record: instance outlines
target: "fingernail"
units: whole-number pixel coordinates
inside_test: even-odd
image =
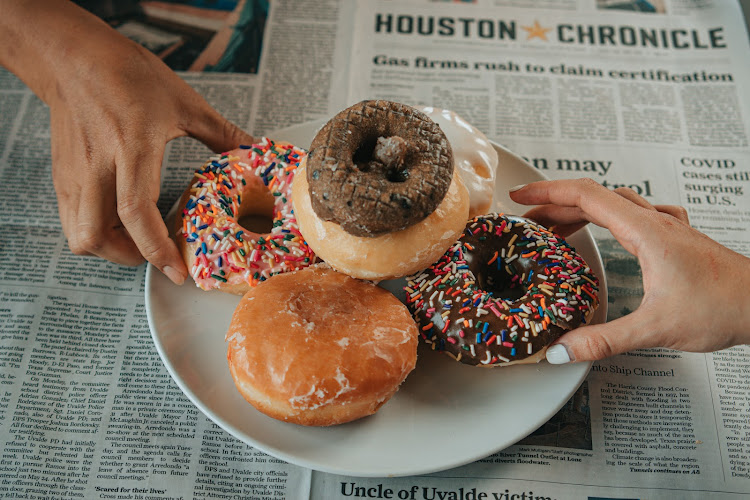
[[[546,353],[546,357],[547,361],[551,364],[564,364],[568,363],[572,361],[571,357],[566,347],[562,344],[554,344],[547,349]]]
[[[182,285],[187,278],[175,269],[170,266],[164,266],[163,270],[162,270],[165,275],[173,282],[178,285]]]
[[[509,193],[510,191],[511,193],[519,190],[523,188],[529,184],[520,184],[509,189]]]

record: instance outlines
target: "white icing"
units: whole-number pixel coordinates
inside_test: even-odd
[[[433,107],[421,107],[417,108],[426,114],[437,123],[446,135],[453,151],[455,166],[458,170],[470,196],[470,217],[483,214],[491,206],[494,190],[496,170],[498,163],[498,155],[491,143],[483,133],[452,111]]]
[[[349,392],[354,390],[349,381],[339,367],[333,379],[339,384],[339,389],[331,396],[325,399],[328,394],[322,388],[318,388],[314,382],[308,392],[289,398],[289,402],[292,407],[297,410],[314,410],[321,407],[329,405],[335,402],[338,397]]]

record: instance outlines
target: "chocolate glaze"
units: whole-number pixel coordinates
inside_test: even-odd
[[[598,280],[584,261],[565,240],[532,221],[521,217],[491,214],[471,219],[458,242],[436,263],[426,270],[409,278],[406,285],[407,304],[419,326],[423,339],[436,349],[450,354],[459,361],[473,365],[494,365],[523,360],[539,352],[565,332],[589,321],[598,305]]]
[[[337,114],[318,133],[313,140],[307,161],[307,176],[313,210],[321,219],[337,223],[347,232],[356,236],[372,237],[406,228],[421,221],[434,211],[445,197],[451,182],[454,168],[451,147],[439,126],[423,113],[411,107],[394,102],[377,100],[361,102]]]

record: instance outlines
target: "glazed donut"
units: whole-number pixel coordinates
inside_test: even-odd
[[[291,192],[299,229],[316,255],[336,270],[356,278],[377,281],[406,276],[424,268],[437,260],[460,235],[466,223],[469,202],[468,194],[456,170],[453,175],[453,179],[448,192],[436,210],[421,222],[402,230],[373,237],[357,237],[347,232],[338,224],[320,219],[312,209],[305,173],[306,166],[303,160]]]
[[[324,264],[277,276],[259,285],[244,296],[235,311],[226,338],[228,345],[227,357],[231,373],[240,394],[261,412],[276,419],[304,425],[324,426],[348,422],[374,413],[390,399],[416,364],[418,336],[416,325],[405,306],[389,292],[371,283],[357,280],[332,270]]]
[[[195,173],[190,186],[182,196],[175,221],[174,238],[196,285],[205,290],[215,289],[234,294],[243,294],[253,286],[274,275],[310,265],[317,259],[300,234],[293,212],[290,192],[296,169],[306,152],[289,144],[277,143],[264,137],[260,143],[230,151],[208,161]],[[249,214],[269,215],[273,216],[273,227],[269,234],[257,234],[242,227],[239,222],[240,218]]]
[[[438,125],[416,109],[399,103],[378,100],[360,102],[340,112],[325,124],[312,141],[307,162],[307,178],[313,210],[322,220],[336,222],[347,232],[355,236],[371,237],[404,229],[423,220],[437,208],[449,189],[454,168],[450,144]]]
[[[378,281],[408,275],[427,266],[439,258],[461,233],[468,217],[468,193],[453,165],[450,146],[438,126],[425,115],[411,107],[385,101],[364,101],[338,114],[315,136],[309,156],[302,162],[292,192],[300,232],[317,255],[335,269],[356,278]],[[390,134],[403,133],[407,140]],[[370,182],[361,186],[357,182]]]
[[[423,112],[439,125],[445,134],[451,146],[454,158],[454,164],[461,176],[462,180],[468,191],[470,201],[469,218],[489,213],[493,199],[498,158],[498,153],[484,134],[453,111],[432,107],[416,108]]]
[[[542,360],[547,346],[565,332],[588,322],[598,306],[598,280],[581,256],[561,238],[531,220],[516,216],[489,214],[471,219],[461,237],[437,262],[422,272],[408,278],[405,288],[407,304],[421,330],[422,338],[435,349],[449,354],[456,360],[472,365],[493,366],[535,362]]]

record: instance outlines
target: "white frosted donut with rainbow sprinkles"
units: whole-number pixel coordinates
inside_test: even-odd
[[[274,275],[308,266],[317,260],[299,232],[294,214],[290,192],[296,169],[306,152],[289,144],[276,142],[264,137],[258,144],[244,146],[211,159],[195,172],[189,188],[182,197],[175,220],[174,235],[190,274],[198,287],[205,290],[215,289],[234,294],[244,294],[252,287]],[[240,217],[254,214],[271,215],[274,224],[269,234],[259,234],[246,229],[239,224]]]

